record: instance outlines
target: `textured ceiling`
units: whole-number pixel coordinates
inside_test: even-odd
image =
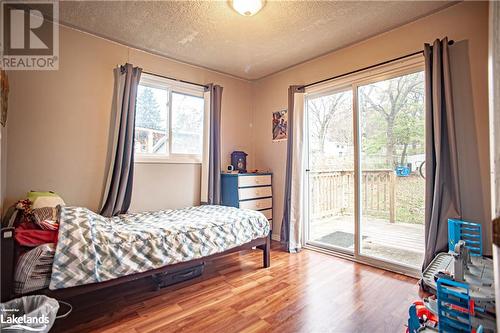
[[[257,79],[275,72],[388,30],[453,4],[452,2],[418,1],[373,2],[369,1],[268,1],[260,13],[252,17],[241,16],[231,9],[226,1],[60,1],[60,20],[64,24],[141,49],[146,50],[185,62],[201,66],[247,79]]]

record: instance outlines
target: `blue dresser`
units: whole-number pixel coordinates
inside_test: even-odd
[[[261,211],[271,223],[272,227],[273,208],[272,189],[272,173],[256,173],[232,174],[222,173],[221,179],[222,193],[222,205],[254,210]]]

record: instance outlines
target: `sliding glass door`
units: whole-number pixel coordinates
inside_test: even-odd
[[[424,72],[417,72],[358,86],[358,106],[360,123],[361,177],[360,197],[361,203],[361,254],[413,267],[420,267],[423,259],[424,235],[424,212],[425,184],[423,170],[425,160],[424,109]]]
[[[411,271],[420,267],[423,259],[424,241],[425,149],[424,74],[420,66],[354,79],[341,89],[324,87],[319,91],[306,92],[307,135],[308,145],[307,194],[306,243],[311,246],[320,247],[350,255],[362,261],[386,267],[406,268]]]
[[[355,243],[354,232],[355,227],[354,212],[354,159],[352,95],[352,90],[336,90],[321,94],[311,95],[306,101],[308,132],[308,153],[309,169],[307,173],[309,197],[309,240],[316,244],[329,246],[346,251],[353,252]]]

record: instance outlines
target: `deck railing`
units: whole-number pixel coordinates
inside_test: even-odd
[[[309,171],[309,180],[311,213],[313,218],[320,218],[337,215],[348,215],[354,213],[354,171],[350,170],[344,171]],[[395,222],[395,175],[393,170],[381,169],[383,170],[363,170],[361,176],[361,187],[360,200],[363,214],[377,216],[381,217],[386,216],[390,222]]]

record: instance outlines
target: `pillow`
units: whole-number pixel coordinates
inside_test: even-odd
[[[33,209],[31,213],[32,221],[42,229],[45,230],[58,230],[59,226],[59,218],[60,206],[55,207],[46,207]]]
[[[52,265],[55,253],[55,244],[43,244],[27,252],[20,257],[17,264],[14,276],[14,292],[17,294],[23,294],[48,287],[50,283]]]
[[[58,235],[58,230],[40,230],[34,223],[30,222],[26,222],[20,224],[15,230],[15,239],[20,246],[32,247],[36,247],[43,244],[50,243],[57,243]]]
[[[48,207],[55,207],[59,205],[64,206],[65,204],[63,200],[60,196],[55,193],[51,191],[46,192],[34,191],[30,191],[27,195],[27,199],[31,201],[32,205],[31,206],[32,209]]]

